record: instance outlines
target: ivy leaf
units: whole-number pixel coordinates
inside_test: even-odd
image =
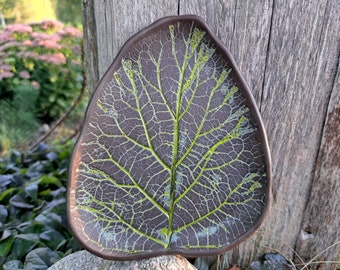
[[[50,250],[49,248],[43,247],[41,248],[37,248],[29,252],[26,257],[25,265],[25,269],[32,270],[42,270],[46,269],[57,261],[61,259],[60,255],[55,251]]]
[[[10,261],[9,261],[3,265],[3,269],[6,270],[22,270],[23,268],[22,262],[18,260],[12,260]]]
[[[5,237],[2,236],[1,240],[0,238],[0,256],[6,257],[8,255],[11,250],[13,243],[15,239],[15,236],[11,234]]]
[[[48,243],[50,248],[54,249],[52,250],[57,250],[63,245],[66,243],[66,240],[64,236],[59,232],[53,229],[48,229],[50,230],[45,231],[40,234],[40,238],[46,241],[46,243]]]
[[[216,39],[204,23],[196,17],[170,17],[157,22],[128,41],[100,83],[90,103],[82,132],[75,147],[71,168],[68,203],[70,224],[75,234],[87,249],[105,258],[123,260],[177,253],[189,256],[204,256],[220,253],[231,248],[256,230],[262,221],[267,208],[270,184],[270,157],[265,133],[260,116],[250,92],[229,53]]]
[[[10,204],[15,207],[25,209],[33,209],[34,207],[34,205],[27,203],[21,196],[16,194],[16,195],[13,196],[10,200]]]

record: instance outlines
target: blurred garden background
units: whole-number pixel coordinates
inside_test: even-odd
[[[0,116],[1,120],[0,129],[0,156],[4,156],[14,147],[20,150],[27,149],[37,137],[48,130],[72,105],[76,100],[80,93],[83,77],[82,49],[81,4],[80,0],[34,0],[30,1],[18,0],[0,0],[1,23],[0,36]],[[73,130],[75,128],[74,123],[71,124]],[[78,108],[75,112],[81,113]]]
[[[66,191],[69,162],[76,136],[81,126],[88,99],[85,81],[83,59],[82,13],[80,0],[0,0],[0,269],[46,269],[56,261],[80,248],[67,228],[66,213]]]

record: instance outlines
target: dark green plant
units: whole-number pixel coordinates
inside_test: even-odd
[[[0,269],[9,269],[13,270],[20,269],[46,269],[56,261],[73,252],[79,250],[79,246],[67,228],[66,221],[66,189],[69,161],[74,142],[70,141],[66,144],[52,147],[42,144],[35,150],[26,154],[22,154],[14,151],[9,158],[0,160]]]
[[[271,178],[269,150],[263,125],[255,103],[229,52],[220,44],[204,23],[196,17],[170,17],[157,22],[128,41],[100,83],[89,105],[83,129],[75,148],[71,169],[69,199],[70,223],[76,236],[92,252],[105,258],[125,260],[175,253],[190,256],[204,256],[221,253],[233,247],[254,232],[262,221],[268,205]]]

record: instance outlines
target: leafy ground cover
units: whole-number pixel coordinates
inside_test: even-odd
[[[73,144],[73,140],[66,143],[50,147],[45,144],[41,144],[34,150],[24,154],[14,151],[7,159],[0,159],[0,269],[33,269],[46,269],[58,260],[67,255],[80,249],[80,247],[68,229],[66,219],[66,188],[69,162]]]

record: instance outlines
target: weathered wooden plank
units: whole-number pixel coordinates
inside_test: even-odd
[[[318,153],[329,99],[333,84],[338,63],[340,38],[339,27],[339,1],[287,1],[275,2],[273,21],[267,68],[262,107],[262,112],[268,131],[273,153],[274,199],[273,211],[265,224],[264,230],[272,235],[272,242],[263,238],[262,243],[273,246],[289,255],[293,255],[283,246],[277,245],[277,241],[285,242],[293,248],[301,229],[301,224],[312,183]]]
[[[86,82],[91,94],[93,92],[97,83],[99,79],[98,62],[98,52],[96,32],[96,25],[94,16],[94,12],[93,8],[94,0],[82,0],[83,23],[84,43],[84,56],[86,68]]]
[[[336,211],[339,207],[339,161],[339,150],[339,129],[334,128],[339,118],[339,76],[335,78],[339,62],[340,28],[340,0],[311,1],[295,0],[290,1],[278,0],[253,1],[249,0],[211,1],[192,0],[180,2],[180,13],[200,15],[231,51],[250,87],[261,110],[272,150],[273,168],[273,199],[272,208],[263,226],[252,238],[226,254],[223,259],[227,264],[236,263],[244,267],[266,252],[278,251],[292,258],[294,247],[306,260],[339,239],[339,219]],[[160,17],[177,14],[178,2],[158,1],[153,0],[107,1],[83,0],[85,43],[89,84],[91,91],[112,61],[122,45],[131,35]],[[339,257],[339,247],[331,249],[323,259],[333,260]],[[298,236],[302,234],[301,226],[307,232],[311,232],[312,237],[299,239],[295,247]],[[328,119],[325,126],[327,111]]]
[[[340,214],[339,216],[340,202],[339,198],[340,190],[340,69],[338,69],[336,80],[334,84],[323,135],[322,143],[317,162],[316,170],[308,203],[303,222],[302,227],[296,247],[296,251],[305,262],[309,262],[314,258],[313,263],[309,269],[335,269],[335,263],[314,263],[325,261],[338,261],[337,267],[340,268]],[[301,263],[300,259],[296,258],[297,263]],[[330,247],[329,251],[325,250]]]
[[[311,187],[329,98],[335,76],[334,71],[338,64],[339,33],[338,22],[340,6],[338,1],[267,1],[263,3],[252,1],[208,1],[203,2],[198,0],[181,2],[180,13],[194,13],[202,16],[231,50],[245,77],[248,81],[261,108],[261,112],[266,126],[272,151],[273,167],[273,203],[270,213],[258,234],[226,255],[224,259],[230,263],[237,263],[244,267],[266,251],[279,251],[289,256],[293,255],[292,251],[296,242]],[[263,249],[258,247],[268,247]]]
[[[116,0],[83,0],[84,26],[86,58],[86,62],[88,78],[88,85],[91,93],[93,92],[97,83],[114,59],[123,44],[133,35],[140,30],[154,21],[162,17],[172,15],[177,15],[178,9],[177,1],[157,0],[147,0],[149,1],[137,0],[122,1]]]
[[[208,1],[195,0],[191,1],[180,1],[180,14],[195,14],[202,17],[213,31],[221,40],[231,52],[242,73],[249,85],[258,104],[260,104],[262,92],[269,37],[272,11],[272,0],[265,0],[260,3],[253,1],[240,1],[236,0],[228,1],[216,1],[218,0]]]

